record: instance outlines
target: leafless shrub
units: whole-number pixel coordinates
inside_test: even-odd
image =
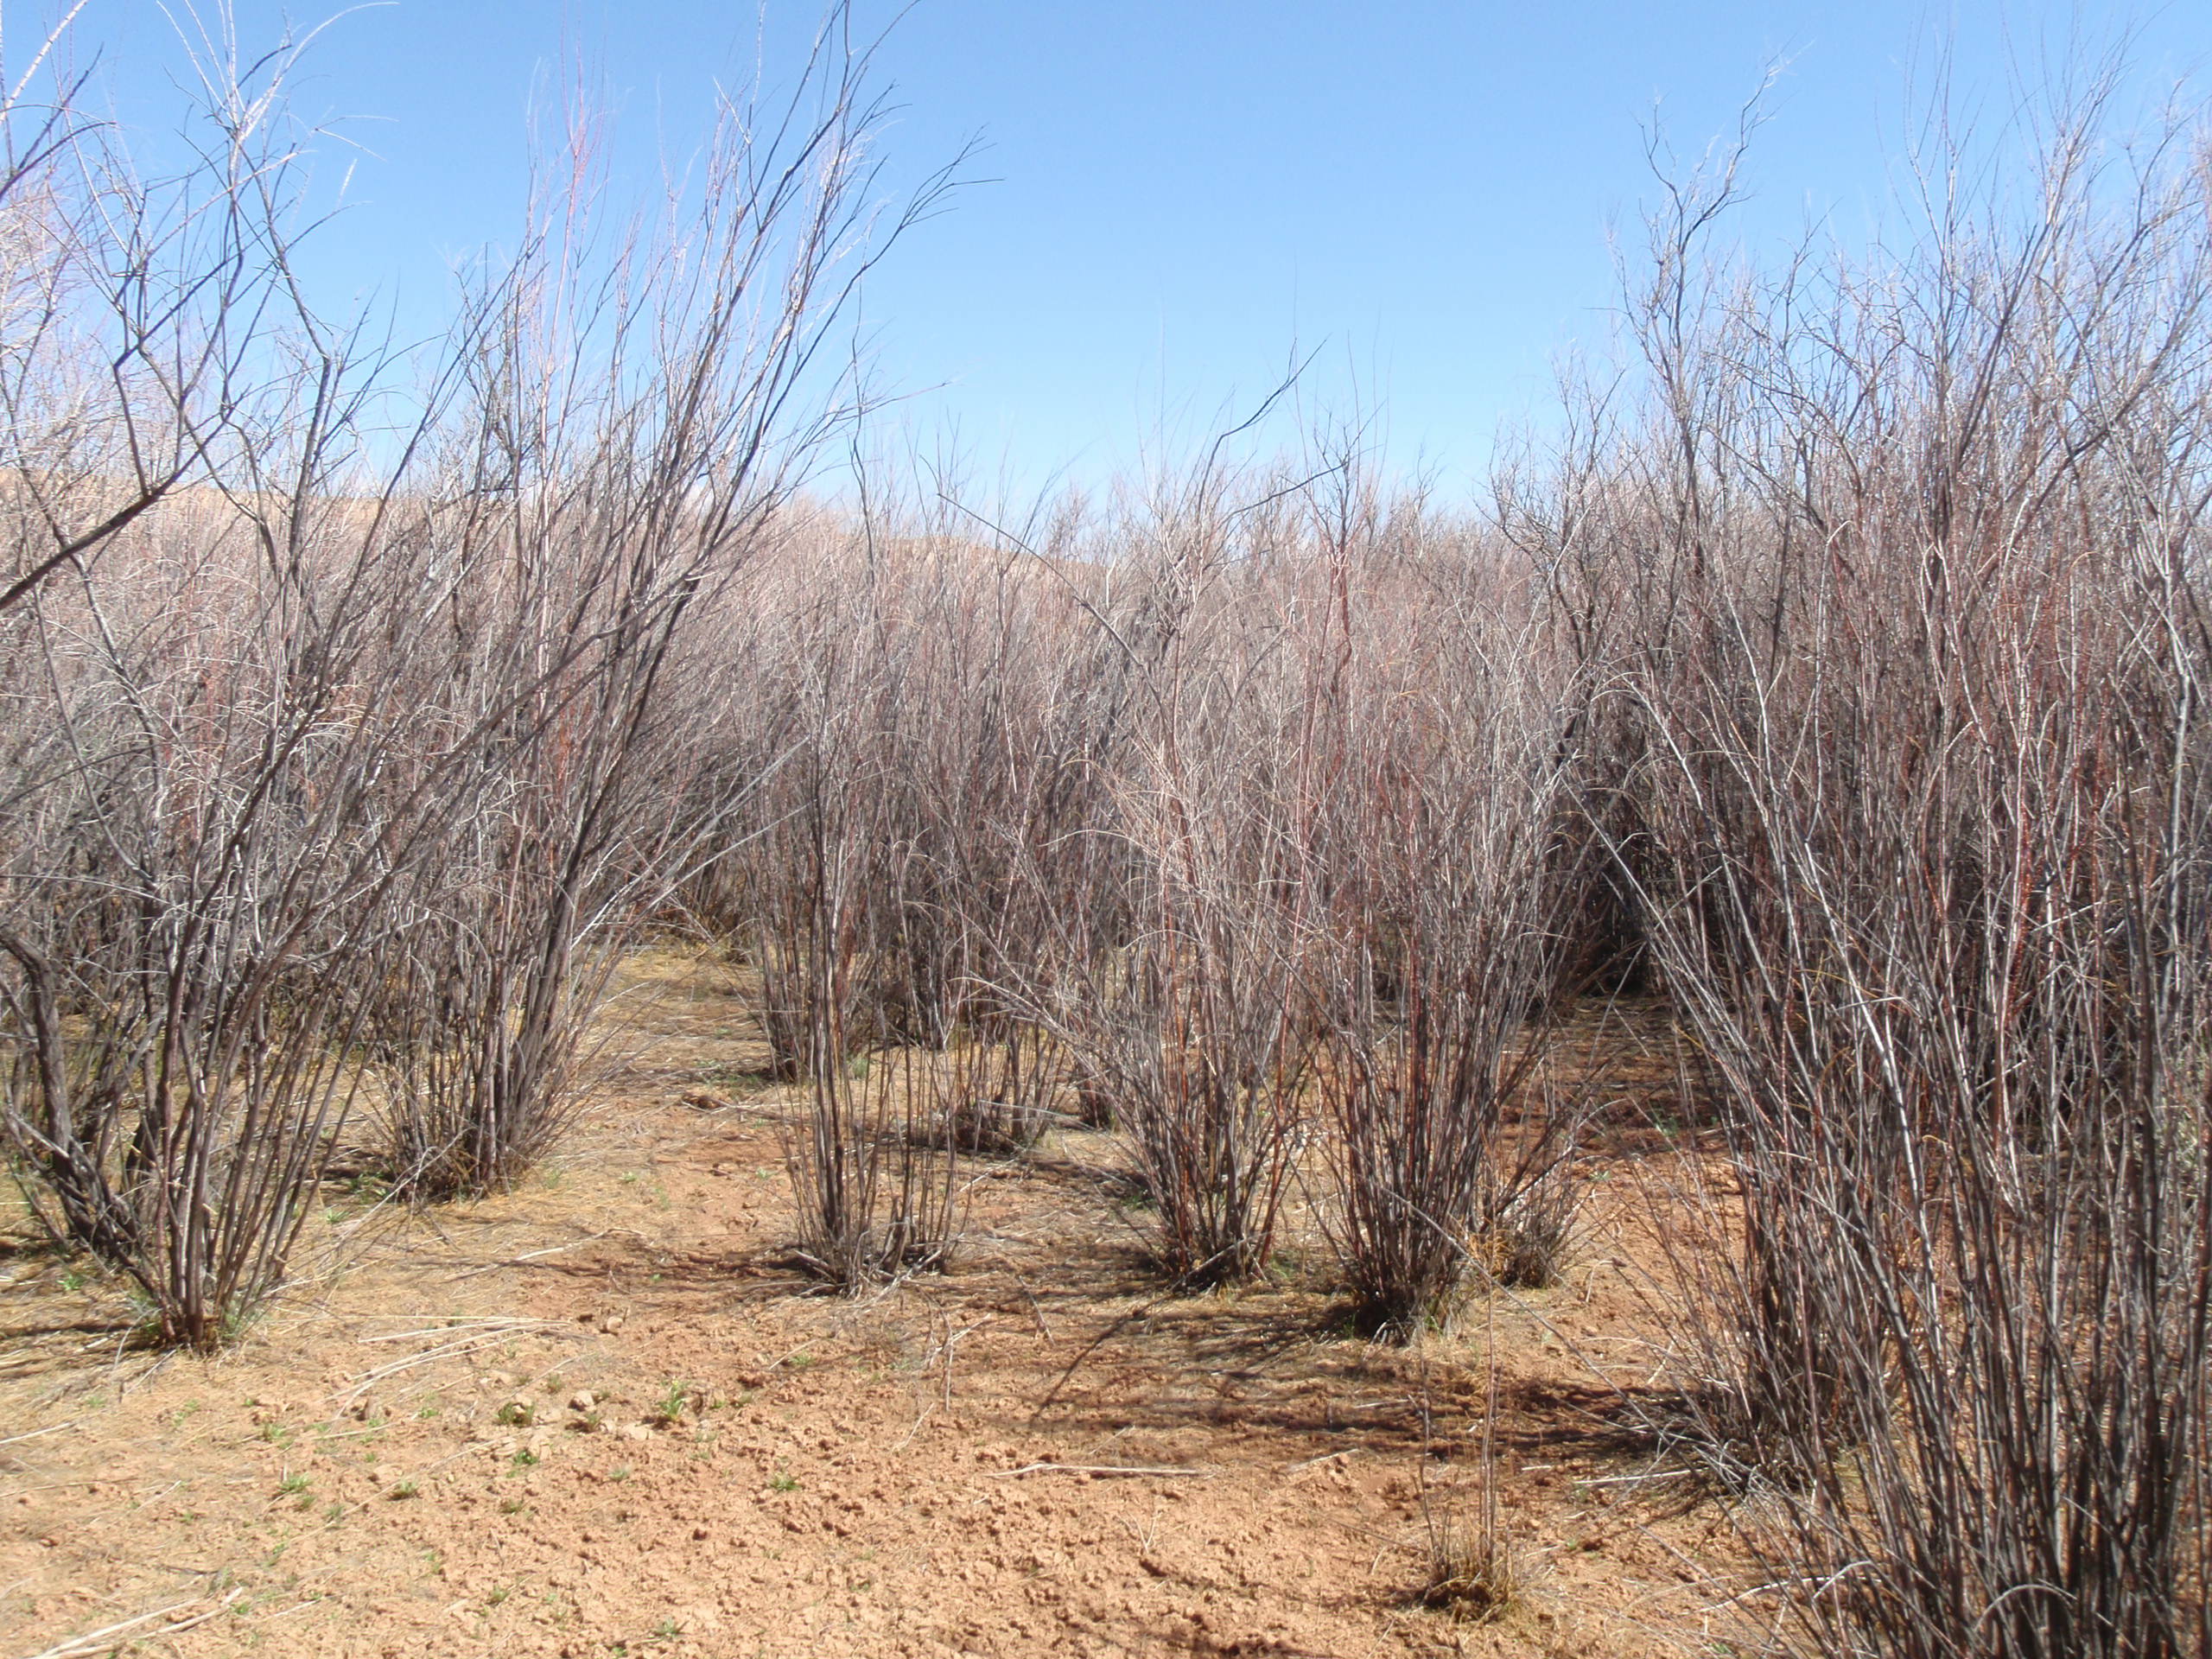
[[[810,1109],[804,1124],[788,1137],[786,1154],[800,1202],[800,1234],[794,1257],[830,1287],[855,1294],[909,1273],[940,1270],[948,1265],[958,1237],[963,1208],[955,1150],[926,1132],[941,1108],[926,1074],[927,1057],[909,1047],[855,1056],[836,1072],[817,1071],[810,1081]]]
[[[1783,1619],[1814,1651],[1842,1655],[2186,1654],[2207,1649],[2208,1224],[2201,1027],[2206,973],[2202,476],[2208,248],[2201,181],[2155,143],[2127,191],[2107,193],[2088,124],[2062,125],[2031,214],[1952,200],[1917,251],[1820,276],[1801,263],[1772,289],[1696,274],[1696,237],[1733,193],[1733,163],[1677,195],[1641,324],[1655,391],[1649,428],[1619,437],[1610,486],[1578,498],[1574,539],[1654,605],[1622,634],[1621,678],[1640,731],[1644,845],[1624,857],[1666,984],[1691,1030],[1734,1191],[1716,1185],[1711,1220],[1737,1247],[1724,1269],[1691,1281],[1719,1322],[1701,1317],[1707,1422],[1775,1484],[1750,1533],[1785,1592]]]
[[[893,572],[863,569],[853,583],[822,598],[785,645],[798,690],[790,752],[753,803],[760,825],[731,855],[746,868],[747,952],[762,974],[761,1008],[779,1065],[808,1088],[809,1113],[787,1140],[787,1159],[799,1204],[799,1257],[830,1284],[859,1290],[900,1273],[944,1265],[958,1227],[957,1172],[980,1055],[957,1039],[957,982],[916,973],[916,916],[934,878],[918,836],[914,802],[891,765],[929,714]]]
[[[498,832],[476,842],[476,860],[425,917],[410,1027],[391,1043],[407,1073],[393,1091],[395,1157],[410,1185],[425,1197],[483,1190],[509,1182],[538,1157],[571,1109],[576,1048],[614,958],[702,855],[716,823],[752,780],[725,790],[703,817],[673,810],[692,791],[693,627],[761,544],[802,464],[847,412],[819,401],[817,360],[845,297],[889,238],[855,255],[872,210],[866,143],[880,113],[866,91],[867,60],[842,47],[836,16],[782,109],[725,108],[694,192],[670,201],[666,229],[603,257],[572,210],[581,156],[539,211],[529,253],[486,294],[468,373],[465,465],[443,531],[460,544],[506,548],[515,574],[487,632],[496,658],[466,683],[512,700],[518,745]],[[925,187],[892,235],[928,206],[942,180]]]
[[[684,628],[766,535],[799,461],[843,416],[817,359],[850,282],[889,238],[867,239],[866,64],[830,29],[773,144],[730,109],[694,196],[671,202],[669,230],[601,251],[562,201],[544,203],[526,253],[458,318],[411,433],[385,430],[393,361],[302,311],[289,266],[300,152],[281,97],[289,51],[265,60],[251,86],[224,81],[225,41],[205,65],[203,162],[159,188],[145,188],[68,104],[8,112],[13,169],[0,176],[0,240],[10,251],[0,432],[15,464],[3,511],[14,553],[0,601],[0,683],[14,710],[0,791],[0,1113],[41,1214],[135,1278],[164,1339],[209,1346],[275,1286],[351,1108],[372,1103],[400,1179],[418,1197],[478,1191],[511,1179],[544,1148],[570,1105],[578,1045],[615,953],[689,865],[701,829],[669,808],[693,777],[678,710],[702,687]]]
[[[1333,789],[1332,931],[1342,951],[1325,960],[1329,1046],[1316,1080],[1337,1171],[1336,1242],[1363,1325],[1406,1335],[1447,1313],[1475,1253],[1489,1253],[1516,1224],[1535,1220],[1540,1177],[1559,1155],[1548,1129],[1518,1158],[1508,1142],[1507,1111],[1542,1057],[1542,1020],[1559,964],[1554,836],[1566,778],[1562,700],[1548,680],[1529,622],[1478,617],[1471,601],[1452,629],[1438,628],[1439,653],[1408,667],[1395,627],[1346,642]],[[1510,587],[1496,571],[1492,602],[1511,603]]]
[[[1240,536],[1264,546],[1265,522],[1240,527],[1231,490],[1248,487],[1264,503],[1273,492],[1210,465],[1168,486],[1129,528],[1143,550],[1113,613],[1095,613],[1136,679],[1126,758],[1116,779],[1109,828],[1122,852],[1118,937],[1091,934],[1074,957],[1081,972],[1057,986],[1052,1025],[1076,1052],[1086,1086],[1104,1095],[1147,1199],[1146,1225],[1160,1270],[1181,1284],[1207,1284],[1249,1277],[1265,1267],[1303,1121],[1302,1096],[1319,1036],[1309,970],[1320,916],[1309,863],[1315,777],[1298,738],[1293,680],[1275,665],[1287,619],[1265,584],[1266,567],[1236,568]]]
[[[130,1276],[162,1341],[213,1346],[279,1284],[334,1138],[364,1081],[358,1047],[380,977],[397,956],[395,904],[449,819],[450,731],[417,725],[416,607],[440,580],[396,493],[360,464],[363,421],[382,368],[374,353],[298,311],[285,266],[297,170],[280,96],[290,54],[276,53],[252,86],[210,80],[202,107],[206,162],[156,192],[139,188],[119,161],[82,135],[41,196],[56,232],[14,276],[29,292],[1,425],[19,466],[8,509],[18,550],[0,677],[19,715],[0,800],[0,1116],[48,1225]],[[118,365],[106,388],[76,385],[51,354],[92,350]],[[40,130],[75,123],[65,104]]]
[[[1179,1283],[1199,1285],[1243,1279],[1258,1272],[1268,1258],[1299,1129],[1298,1099],[1312,1057],[1312,1032],[1298,1001],[1300,966],[1280,929],[1257,935],[1247,915],[1185,892],[1166,900],[1177,908],[1160,929],[1128,946],[1075,1033],[1090,1069],[1110,1088],[1114,1123],[1126,1142],[1147,1202],[1147,1226],[1160,1270]]]

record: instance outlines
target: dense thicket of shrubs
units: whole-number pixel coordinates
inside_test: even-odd
[[[1355,442],[1276,467],[1203,463],[1003,529],[939,499],[802,513],[791,486],[842,408],[818,362],[866,210],[864,64],[824,53],[771,152],[735,113],[669,225],[606,247],[549,209],[521,258],[469,298],[406,434],[390,431],[391,365],[301,310],[285,264],[292,149],[266,86],[212,100],[213,162],[149,192],[60,98],[8,112],[16,163],[0,187],[0,435],[9,474],[0,648],[0,1105],[13,1168],[47,1226],[131,1276],[164,1340],[210,1346],[272,1290],[342,1133],[417,1201],[486,1191],[530,1166],[574,1110],[582,1046],[618,955],[654,920],[702,928],[751,969],[775,1071],[809,1102],[789,1140],[805,1264],[846,1287],[947,1264],[959,1236],[963,1160],[1017,1152],[1058,1122],[1113,1128],[1160,1273],[1193,1287],[1266,1273],[1287,1197],[1309,1182],[1360,1323],[1399,1338],[1448,1318],[1471,1286],[1543,1276],[1571,1226],[1578,1100],[1548,1058],[1560,1013],[1594,983],[1658,991],[1680,1020],[1716,1163],[1675,1289],[1680,1417],[1774,1565],[1783,1637],[1826,1654],[2155,1656],[2210,1652],[2212,1072],[2212,632],[2206,618],[2212,232],[2201,134],[2177,128],[2124,151],[2088,120],[2060,128],[2027,194],[1944,195],[1904,250],[1741,266],[1702,245],[1734,195],[1736,156],[1674,188],[1628,316],[1641,372],[1571,397],[1554,448],[1502,470],[1485,512],[1457,515],[1384,486]]]
[[[417,1199],[487,1191],[529,1167],[570,1110],[575,1058],[613,958],[725,816],[696,795],[686,705],[715,695],[686,630],[764,544],[797,467],[841,419],[839,390],[814,364],[849,284],[870,259],[863,64],[825,38],[784,112],[724,108],[690,190],[653,223],[603,237],[584,207],[595,158],[572,154],[512,262],[476,279],[431,352],[393,358],[306,310],[291,241],[308,204],[302,147],[281,97],[291,53],[258,59],[251,84],[212,84],[184,133],[182,170],[150,188],[67,85],[0,111],[13,166],[0,181],[0,420],[9,545],[0,625],[0,1114],[32,1207],[57,1235],[130,1274],[164,1340],[212,1345],[275,1287],[343,1127],[365,1128],[394,1185]]]

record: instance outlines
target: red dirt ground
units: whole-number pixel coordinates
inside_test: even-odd
[[[1635,1656],[1731,1652],[1726,1517],[1655,1465],[1618,1407],[1656,1368],[1632,1192],[1645,1152],[1618,1147],[1592,1162],[1587,1236],[1567,1284],[1472,1307],[1457,1332],[1407,1350],[1368,1344],[1343,1330],[1309,1211],[1299,1210],[1276,1281],[1243,1292],[1164,1296],[1112,1200],[1110,1136],[1056,1135],[1027,1160],[977,1168],[969,1241],[953,1272],[858,1301],[820,1298],[776,1263],[792,1226],[779,1144],[791,1091],[728,1092],[759,1051],[733,977],[703,957],[671,950],[632,964],[633,1052],[543,1175],[501,1198],[410,1217],[334,1192],[295,1286],[235,1351],[211,1359],[135,1351],[120,1293],[20,1235],[0,1237],[0,1655],[658,1656],[1410,1655]],[[1473,1514],[1493,1351],[1498,1411],[1492,1435],[1504,1527],[1527,1583],[1502,1616],[1476,1624],[1419,1605],[1432,1522]]]

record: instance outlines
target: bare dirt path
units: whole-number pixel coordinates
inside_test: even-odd
[[[211,1360],[134,1351],[121,1295],[18,1237],[0,1242],[0,1659],[41,1654],[679,1656],[1643,1654],[1713,1652],[1722,1521],[1710,1504],[1675,1502],[1588,1361],[1624,1376],[1645,1362],[1634,1281],[1600,1221],[1570,1284],[1471,1314],[1465,1331],[1409,1351],[1373,1347],[1336,1325],[1316,1243],[1294,1245],[1274,1284],[1236,1294],[1163,1296],[1114,1207],[1107,1136],[1057,1137],[1027,1162],[976,1169],[970,1241],[954,1273],[858,1302],[815,1297],[779,1262],[791,1215],[779,1139],[792,1099],[734,1083],[757,1053],[733,986],[709,963],[676,954],[642,960],[634,1054],[543,1177],[499,1199],[407,1217],[334,1190],[304,1280],[235,1351]],[[1474,1625],[1417,1605],[1433,1520],[1466,1512],[1476,1478],[1494,1338],[1500,1408],[1493,1436],[1507,1523],[1533,1581],[1503,1618]]]

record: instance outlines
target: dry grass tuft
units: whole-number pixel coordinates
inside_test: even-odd
[[[1459,1622],[1482,1624],[1502,1618],[1525,1597],[1532,1572],[1526,1554],[1507,1535],[1492,1479],[1484,1478],[1479,1495],[1471,1502],[1461,1490],[1433,1484],[1424,1473],[1421,1495],[1426,1574],[1417,1598],[1422,1605],[1446,1612]]]

